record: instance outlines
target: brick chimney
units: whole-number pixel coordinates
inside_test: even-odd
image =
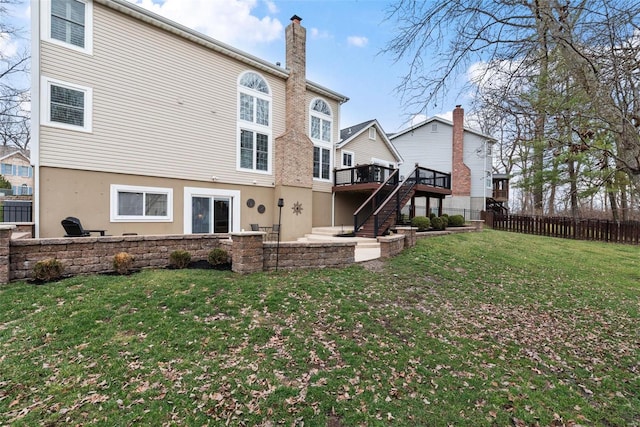
[[[470,196],[471,190],[471,173],[469,168],[464,162],[464,111],[459,104],[453,111],[453,129],[452,152],[452,196]]]
[[[300,25],[301,18],[294,14],[289,25],[285,30],[286,42],[286,67],[289,71],[289,75],[286,81],[285,106],[285,133],[275,139],[275,184],[312,188],[313,161],[313,145],[307,133],[305,126],[305,120],[308,109],[306,97],[306,29]]]
[[[286,29],[286,66],[290,73],[286,83],[286,127],[287,131],[293,129],[299,132],[305,133],[306,89],[306,29],[301,26],[301,18],[295,15],[291,19],[291,23]]]
[[[282,241],[294,240],[311,232],[313,215],[313,145],[305,125],[308,112],[308,105],[306,95],[306,29],[300,25],[301,18],[294,14],[285,31],[286,47],[286,67],[289,73],[285,85],[285,129],[283,134],[274,139],[274,201],[273,206],[277,206],[278,199],[283,199],[281,237]],[[273,216],[274,224],[281,219]],[[274,209],[274,215],[280,211]]]

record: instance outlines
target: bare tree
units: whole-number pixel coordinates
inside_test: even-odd
[[[17,50],[7,47],[12,46],[15,41],[22,38],[22,30],[11,25],[8,19],[13,8],[23,2],[19,0],[0,0],[0,46],[5,46],[0,51],[0,143],[17,147],[26,150],[30,141],[30,94],[28,84],[29,63],[30,57],[27,49]]]
[[[472,84],[478,88],[477,106],[503,118],[495,121],[509,130],[500,132],[508,139],[501,142],[505,170],[516,170],[521,172],[520,185],[532,196],[523,198],[536,213],[542,212],[545,202],[552,210],[562,186],[573,213],[577,215],[581,194],[592,194],[594,184],[611,190],[616,170],[627,173],[633,191],[628,199],[638,200],[637,194],[640,189],[640,65],[640,2],[629,0],[581,0],[572,2],[568,0],[500,0],[489,2],[478,0],[458,0],[447,2],[428,2],[400,0],[389,10],[388,18],[398,22],[398,32],[384,50],[398,61],[408,61],[409,71],[397,88],[406,105],[418,112],[438,103],[458,76],[471,68],[478,74]],[[582,176],[599,163],[611,165],[614,169],[601,168],[598,175]],[[603,138],[593,138],[603,134],[611,136],[614,144],[602,144]]]

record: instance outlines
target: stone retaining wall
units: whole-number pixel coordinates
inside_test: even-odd
[[[199,234],[177,235],[146,235],[32,239],[11,239],[12,232],[16,230],[16,225],[0,225],[0,284],[15,280],[27,280],[32,278],[35,264],[44,259],[55,258],[63,263],[65,275],[76,275],[112,272],[114,255],[120,252],[126,252],[134,256],[134,269],[151,268],[163,268],[169,265],[169,255],[176,250],[185,250],[190,253],[193,261],[206,260],[210,251],[215,248],[223,248],[231,255],[233,272],[249,273],[279,269],[288,270],[308,268],[341,268],[355,263],[355,242],[264,242],[264,232],[244,232],[227,235]],[[382,259],[392,257],[406,248],[415,246],[417,238],[425,237],[410,227],[398,227],[396,235],[378,237]],[[474,227],[464,227],[454,232],[481,231],[481,225],[474,223]],[[441,234],[430,232],[430,236]],[[447,234],[453,231],[446,231],[442,234]]]
[[[194,261],[207,259],[209,251],[219,246],[231,252],[231,241],[226,237],[208,234],[204,235],[165,235],[86,237],[9,240],[8,280],[1,280],[1,282],[32,278],[33,268],[38,261],[50,258],[58,259],[64,266],[64,274],[73,276],[77,275],[108,272],[113,271],[113,256],[120,252],[127,252],[134,257],[134,269],[153,267],[160,268],[168,266],[170,253],[179,249],[187,250]],[[0,248],[0,262],[3,252]],[[4,242],[0,236],[0,245]]]
[[[264,244],[264,262],[263,266],[264,270],[275,270],[277,263],[277,268],[288,270],[307,268],[338,268],[347,266],[355,263],[355,242],[315,242],[311,243],[291,242],[281,242],[278,250],[277,243],[269,242]]]

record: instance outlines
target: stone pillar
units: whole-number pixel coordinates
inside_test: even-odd
[[[263,238],[265,233],[261,232],[241,232],[239,233],[231,233],[232,245],[232,271],[243,274],[258,272],[263,271],[264,267]]]
[[[16,227],[15,225],[1,225],[0,228],[0,283],[2,284],[9,283],[10,279],[10,244],[11,240],[12,232]]]
[[[475,231],[483,231],[484,225],[485,220],[470,220],[471,223],[474,228]]]
[[[416,245],[417,237],[417,228],[413,227],[396,227],[397,234],[405,236],[404,247],[407,248],[413,247]]]

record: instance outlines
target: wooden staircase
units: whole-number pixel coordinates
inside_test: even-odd
[[[365,203],[356,213],[355,220],[354,234],[359,237],[367,237],[374,238],[378,236],[387,234],[389,229],[395,224],[400,214],[401,210],[409,201],[415,193],[415,187],[417,180],[410,177],[394,188],[380,204],[374,203],[381,198],[379,192],[384,192],[383,186],[379,187]],[[373,203],[373,212],[369,215],[360,223],[358,223],[358,214],[363,211],[363,207]]]

